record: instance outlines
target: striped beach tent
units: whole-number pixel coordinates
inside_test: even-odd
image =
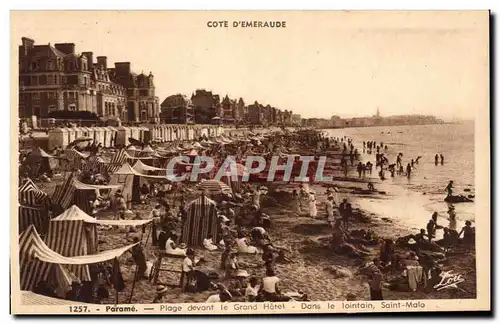
[[[97,251],[97,228],[95,223],[95,219],[87,214],[75,205],[72,205],[60,215],[52,219],[49,223],[48,233],[46,239],[47,246],[52,250],[64,256],[69,257],[93,254]],[[70,266],[69,269],[73,273],[80,279],[85,281],[90,280],[90,275],[88,266]]]
[[[59,160],[62,161],[66,161],[61,163],[62,164],[64,169],[67,170],[82,169],[84,166],[89,155],[88,153],[82,153],[73,148],[69,149],[65,149],[63,154],[64,158]]]
[[[107,173],[108,165],[105,160],[101,157],[94,155],[93,155],[88,158],[87,159],[85,164],[82,169],[82,171],[86,171],[87,172],[105,174]]]
[[[218,219],[215,201],[208,198],[203,194],[200,197],[190,202],[187,206],[187,217],[183,224],[181,236],[181,242],[186,244],[189,246],[202,246],[204,238],[212,238],[213,242],[218,242]]]
[[[48,225],[49,217],[48,211],[50,206],[50,199],[47,194],[38,188],[30,178],[24,180],[18,190],[18,198],[19,204],[18,208],[19,222],[19,232],[25,231],[29,225],[33,224],[40,233],[45,233]]]
[[[21,182],[22,183],[18,189],[18,195],[19,203],[23,205],[34,206],[45,205],[49,199],[48,195],[37,187],[35,183],[31,179],[27,178]]]
[[[121,149],[112,156],[108,165],[108,172],[113,173],[120,169],[122,166],[127,160],[127,152],[123,149]]]
[[[92,212],[90,201],[95,198],[95,196],[98,190],[112,190],[121,189],[122,185],[92,185],[83,183],[77,179],[75,175],[71,174],[64,183],[56,187],[52,200],[53,204],[59,207],[60,212],[65,210],[74,204],[84,211],[88,213]]]
[[[69,269],[73,266],[83,266],[107,261],[118,257],[137,244],[132,244],[124,247],[97,253],[98,254],[70,257],[66,257],[52,250],[40,237],[34,226],[30,226],[19,236],[20,285],[22,290],[32,291],[40,281],[44,280],[50,283],[56,284],[58,292],[61,297],[69,290],[71,283],[76,277]]]
[[[211,195],[218,194],[229,194],[233,193],[230,186],[223,182],[218,180],[213,179],[211,180],[202,181],[198,186],[198,189],[207,193]]]

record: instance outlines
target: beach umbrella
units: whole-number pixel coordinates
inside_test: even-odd
[[[213,180],[208,180],[204,181],[199,184],[198,189],[204,191],[208,192],[210,194],[231,194],[232,192],[231,188],[226,184],[218,180],[212,179]]]
[[[192,148],[204,148],[199,142],[195,142],[192,146]]]

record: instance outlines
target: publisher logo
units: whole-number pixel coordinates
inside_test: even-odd
[[[453,270],[448,270],[450,271],[442,272],[440,274],[441,279],[438,284],[434,285],[434,288],[438,291],[442,290],[446,288],[454,288],[459,289],[458,284],[464,282],[465,280],[460,274],[456,274],[451,271]]]

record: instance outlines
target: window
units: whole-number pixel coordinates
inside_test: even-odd
[[[33,92],[32,95],[32,99],[35,100],[40,100],[40,93],[36,92]]]
[[[31,76],[31,85],[38,85],[38,77],[36,76]]]
[[[72,111],[76,111],[76,105],[74,104],[70,104],[69,106],[69,110]]]
[[[31,70],[33,71],[37,71],[38,69],[38,62],[32,62],[31,65]]]
[[[68,92],[68,95],[70,99],[74,99],[75,97],[75,92]]]
[[[57,109],[55,105],[49,105],[48,107],[48,111],[49,113],[53,111],[56,111]]]
[[[53,92],[47,92],[47,99],[50,100],[54,100],[55,98],[55,94],[57,93]]]
[[[54,70],[54,62],[55,61],[49,60],[47,63],[48,70],[50,71]]]
[[[39,76],[39,81],[40,85],[46,85],[47,83],[47,77],[46,75],[43,75]]]
[[[48,75],[47,76],[47,83],[48,85],[52,85],[55,84],[55,76],[50,74]]]

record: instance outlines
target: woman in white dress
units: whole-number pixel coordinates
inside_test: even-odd
[[[315,193],[314,191],[310,191],[309,194],[309,213],[310,217],[315,218],[317,215],[317,208],[316,204]]]
[[[297,190],[294,189],[292,195],[292,207],[295,214],[300,215],[301,213],[301,203],[299,193],[298,195]]]
[[[177,240],[177,235],[175,234],[171,234],[166,243],[166,248],[165,250],[166,254],[175,255],[185,256],[186,255],[186,251],[187,250],[176,247],[175,241]]]

